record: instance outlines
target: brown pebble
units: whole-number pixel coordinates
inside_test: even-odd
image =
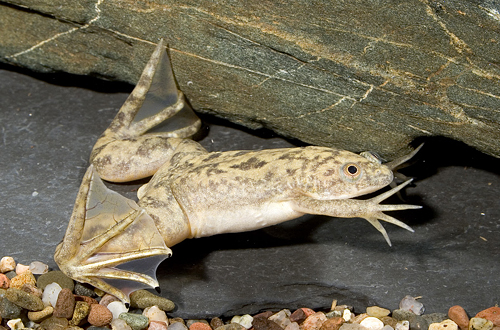
[[[385,324],[383,325],[388,325],[392,327],[394,330],[396,327],[397,322],[398,324],[398,320],[394,319],[395,318],[388,316],[384,316],[386,317],[381,317],[380,320]]]
[[[68,324],[68,320],[64,318],[58,318],[53,316],[49,318],[40,323],[40,328],[46,330],[64,330],[67,328]]]
[[[22,289],[20,288],[24,285],[22,284],[29,283],[34,285],[36,284],[36,280],[34,276],[31,271],[27,270],[11,279],[10,286],[12,288]]]
[[[283,330],[278,324],[272,321],[262,317],[257,317],[259,318],[254,318],[252,324],[254,329],[257,330]],[[235,324],[237,323],[233,323],[231,324]],[[243,329],[245,328],[241,326]]]
[[[5,274],[1,273],[0,274],[0,288],[2,288],[6,289],[10,287],[10,283],[11,281]]]
[[[98,301],[93,298],[87,296],[79,295],[74,295],[75,299],[75,301],[83,301],[89,304],[90,305],[94,304],[98,304]]]
[[[189,330],[212,330],[212,328],[208,324],[201,322],[194,322],[189,326]]]
[[[54,316],[69,319],[73,318],[73,313],[75,305],[75,298],[72,292],[68,288],[63,288],[60,292],[57,299],[56,305],[54,308]]]
[[[68,324],[77,326],[83,323],[83,322],[88,315],[90,311],[90,304],[84,301],[76,301],[75,306],[72,318]]]
[[[469,325],[469,318],[466,312],[461,306],[457,305],[450,307],[448,311],[448,317],[458,325],[461,330],[467,330]]]
[[[237,323],[231,323],[222,326],[216,329],[217,330],[247,330],[246,328],[241,325]],[[254,328],[252,329],[256,330],[258,329]],[[281,327],[279,329],[283,330],[281,328]],[[270,322],[272,322],[271,320]]]
[[[327,319],[324,313],[322,312],[317,312],[307,317],[304,321],[300,326],[300,330],[315,330],[320,329],[322,325]]]
[[[41,299],[33,295],[31,295],[17,288],[12,288],[12,287],[6,290],[5,297],[11,302],[17,305],[30,311],[40,311],[44,309],[44,305]]]
[[[290,318],[289,318],[291,322],[296,322],[300,324],[305,320],[308,316],[304,310],[304,308],[302,308],[295,310],[290,316]]]
[[[215,317],[210,320],[210,325],[212,328],[213,329],[217,329],[219,327],[224,325],[224,323],[220,318],[216,317]]]
[[[121,301],[118,298],[114,296],[109,294],[105,294],[101,299],[99,302],[99,304],[107,307],[110,303],[116,301]]]
[[[43,291],[37,287],[33,284],[29,283],[26,283],[22,285],[21,290],[29,294],[42,298]]]
[[[266,318],[268,318],[274,314],[272,311],[264,311],[266,312],[262,312],[252,317],[255,319],[256,318],[260,318],[260,317],[268,319]]]
[[[342,317],[335,317],[328,319],[321,325],[320,330],[338,330],[342,325],[345,321]]]
[[[113,316],[111,312],[107,307],[97,304],[92,304],[90,307],[90,311],[88,317],[88,321],[91,325],[98,326],[98,327],[108,325],[112,320]]]
[[[174,323],[179,322],[183,324],[185,324],[185,323],[184,319],[180,318],[181,317],[176,317],[174,318],[170,318],[169,320],[169,324],[170,324]]]
[[[475,317],[483,318],[488,320],[492,322],[496,327],[500,326],[500,307],[496,306],[495,306],[484,310],[478,313]]]
[[[54,310],[52,306],[48,305],[43,310],[35,312],[31,311],[27,313],[29,320],[30,320],[36,323],[39,323],[51,316],[53,314],[53,310]]]

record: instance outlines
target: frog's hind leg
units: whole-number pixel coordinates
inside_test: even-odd
[[[106,188],[91,164],[83,179],[76,201],[74,209],[63,241],[57,246],[54,258],[59,267],[65,274],[78,281],[88,283],[119,298],[124,302],[129,302],[128,293],[143,288],[158,287],[158,283],[155,277],[155,271],[160,262],[171,255],[171,251],[165,244],[152,218],[140,207],[134,202]]]
[[[161,40],[152,55],[142,74],[138,83],[109,126],[96,143],[91,154],[91,161],[102,178],[117,182],[130,181],[150,176],[155,173],[157,169],[171,157],[173,151],[180,142],[180,138],[187,138],[196,133],[202,123],[186,102],[182,93],[177,88],[169,58],[164,46],[163,40]]]

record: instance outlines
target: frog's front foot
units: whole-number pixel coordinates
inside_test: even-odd
[[[88,283],[104,291],[114,295],[125,303],[129,302],[129,293],[138,289],[159,286],[154,274],[158,264],[171,254],[171,250],[166,246],[151,217],[133,201],[126,198],[106,188],[92,166],[89,166],[81,185],[70,222],[63,241],[56,247],[55,261],[63,272],[77,281]],[[139,270],[150,275],[141,274],[133,270]]]
[[[369,222],[383,235],[389,246],[392,246],[391,242],[386,231],[379,221],[380,220],[388,222],[410,231],[414,230],[404,223],[384,213],[386,211],[394,211],[412,209],[418,209],[422,206],[412,205],[392,205],[380,204],[382,201],[395,194],[411,182],[413,180],[409,180],[392,189],[368,200],[345,199],[335,200],[317,200],[310,197],[304,196],[295,200],[293,208],[296,211],[304,213],[324,215],[338,217],[343,217],[352,218],[357,217],[366,219]]]

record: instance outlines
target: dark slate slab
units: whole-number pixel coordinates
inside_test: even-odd
[[[428,140],[414,165],[404,170],[405,174],[416,177],[416,186],[406,189],[406,201],[425,206],[422,210],[399,212],[396,216],[416,229],[413,234],[390,225],[385,226],[393,242],[393,248],[388,247],[381,236],[366,221],[359,219],[337,219],[310,216],[258,231],[185,241],[173,248],[174,256],[160,265],[158,273],[163,295],[176,302],[178,308],[170,315],[185,317],[199,317],[253,313],[263,309],[295,308],[301,306],[326,309],[334,298],[341,303],[352,304],[358,311],[375,304],[392,309],[397,308],[399,300],[407,294],[419,296],[429,312],[446,312],[451,305],[460,304],[472,315],[482,309],[499,303],[500,281],[500,219],[500,160],[481,154],[462,144],[438,138]],[[88,156],[93,144],[127,96],[132,86],[67,75],[30,75],[5,65],[0,72],[0,186],[0,201],[1,255],[10,255],[23,264],[38,259],[56,269],[52,256],[56,245],[63,237],[80,181],[88,164]],[[255,149],[293,146],[289,142],[266,131],[253,132],[233,126],[213,122],[213,118],[205,117],[203,145],[210,150]],[[111,187],[132,198],[139,184],[116,184]]]

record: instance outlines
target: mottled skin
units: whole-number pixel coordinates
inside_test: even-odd
[[[172,252],[168,248],[188,238],[203,237],[223,233],[249,231],[280,223],[307,214],[317,214],[338,217],[361,217],[369,221],[390,241],[379,220],[383,220],[410,230],[409,226],[381,212],[417,208],[411,205],[379,205],[381,201],[403,188],[410,181],[369,200],[357,200],[352,198],[379,190],[393,182],[393,168],[414,154],[391,163],[390,167],[384,165],[371,153],[359,155],[346,151],[323,147],[312,147],[255,151],[208,152],[198,143],[187,138],[200,127],[199,119],[186,109],[182,94],[176,90],[167,92],[177,97],[171,104],[160,103],[155,113],[140,120],[136,119],[149,90],[160,90],[157,71],[169,74],[162,65],[170,65],[160,42],[138,84],[109,127],[98,140],[91,154],[91,165],[83,180],[65,238],[57,248],[55,258],[61,269],[76,280],[87,282],[128,302],[128,292],[137,288],[129,285],[110,285],[109,279],[128,279],[152,286],[159,285],[153,277],[136,272],[136,268],[118,269],[118,265],[131,260],[169,256]],[[138,204],[106,189],[99,177],[112,181],[130,181],[152,175],[152,180],[138,190]],[[159,132],[151,132],[157,125],[171,118],[175,121],[184,110],[183,125],[174,130]],[[156,258],[153,263],[159,263],[163,258]]]

